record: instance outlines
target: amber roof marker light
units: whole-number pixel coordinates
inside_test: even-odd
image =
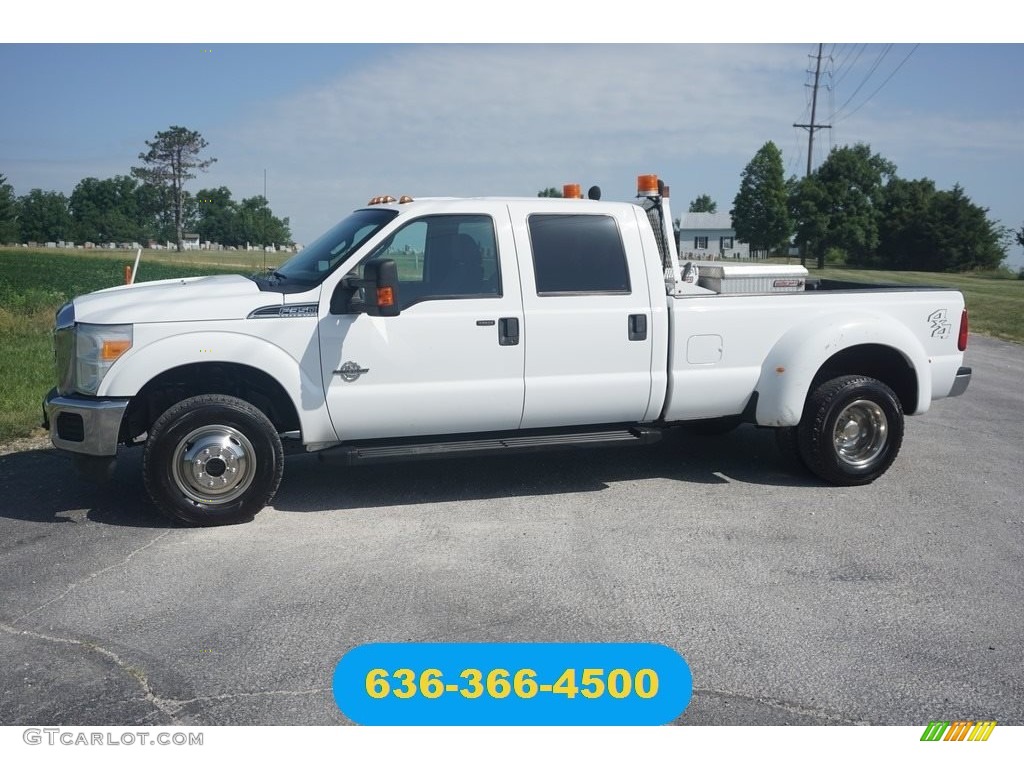
[[[660,195],[658,175],[654,174],[642,174],[637,176],[637,197],[656,197]]]

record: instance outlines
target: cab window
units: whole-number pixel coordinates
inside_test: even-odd
[[[537,292],[538,296],[574,294],[630,294],[630,284],[625,252],[616,222],[611,216],[588,214],[534,214],[528,220]]]
[[[370,258],[389,258],[395,260],[399,277],[399,300],[402,309],[427,300],[500,297],[502,295],[499,265],[493,219],[485,215],[439,215],[423,217],[410,222],[399,229],[371,254]]]

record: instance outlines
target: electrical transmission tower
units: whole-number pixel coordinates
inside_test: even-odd
[[[813,146],[815,131],[822,129],[830,129],[832,125],[816,124],[816,115],[817,99],[821,70],[823,43],[819,43],[817,52],[812,95],[811,114],[810,124],[793,124],[793,127],[808,129],[807,167],[805,177],[810,175],[812,170]],[[807,243],[801,249],[801,264],[806,267]],[[819,257],[819,266],[822,266],[823,257]]]

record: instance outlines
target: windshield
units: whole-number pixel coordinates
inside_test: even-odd
[[[385,209],[357,210],[275,270],[273,277],[287,284],[298,284],[311,286],[317,284],[390,221],[398,215],[396,211]]]

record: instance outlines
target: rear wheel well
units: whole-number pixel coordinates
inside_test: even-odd
[[[250,403],[264,413],[279,433],[301,429],[298,414],[291,399],[282,385],[266,372],[250,366],[231,363],[196,363],[169,369],[148,382],[131,401],[122,423],[122,441],[129,442],[147,432],[157,419],[170,407],[183,400],[200,395],[213,394],[229,395]]]
[[[896,394],[905,413],[913,413],[917,410],[918,394],[918,380],[916,372],[903,355],[892,347],[872,344],[864,344],[844,349],[831,357],[820,368],[809,388],[809,392],[814,392],[824,382],[846,375],[858,375],[871,377],[886,384]]]

